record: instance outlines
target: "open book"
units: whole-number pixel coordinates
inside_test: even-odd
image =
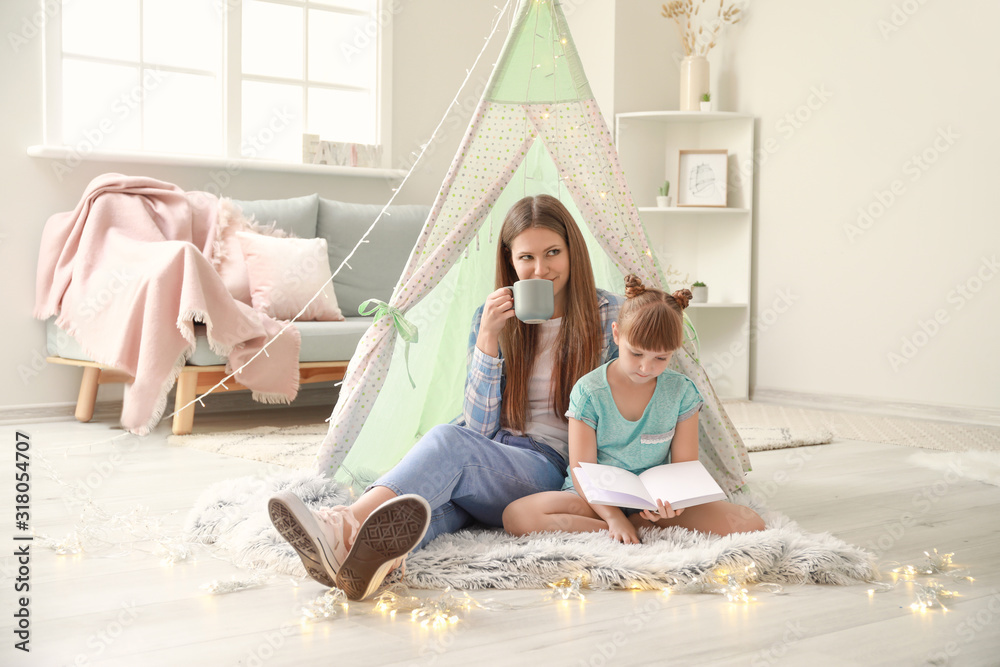
[[[660,499],[669,503],[674,510],[727,498],[725,493],[701,463],[696,461],[667,464],[654,467],[638,475],[617,467],[593,463],[582,462],[574,471],[586,498],[592,504],[611,505],[629,508],[657,510],[656,500]]]

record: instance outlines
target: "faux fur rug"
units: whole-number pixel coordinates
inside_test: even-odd
[[[737,429],[743,434],[747,427],[778,427],[791,428],[795,433],[828,431],[837,441],[851,440],[947,451],[987,451],[1000,452],[1000,428],[995,427],[859,413],[830,411],[748,401],[724,401],[725,408]]]
[[[282,427],[274,426],[263,426],[237,431],[193,434],[181,436],[171,435],[167,438],[169,445],[187,447],[219,454],[271,463],[294,469],[315,470],[315,456],[329,427],[326,423]]]
[[[737,429],[741,436],[748,451],[760,451],[831,443],[834,437],[832,430],[825,428],[812,429],[771,426],[746,426],[737,424]]]
[[[950,452],[942,453],[920,452],[907,457],[907,462],[923,467],[953,473],[958,476],[983,482],[996,486],[1000,486],[1000,452],[969,451],[971,452]]]
[[[832,584],[847,585],[879,578],[873,555],[826,533],[806,533],[783,514],[767,511],[750,493],[740,493],[734,500],[757,510],[765,521],[767,530],[718,538],[677,528],[644,530],[641,545],[622,545],[610,539],[606,532],[586,534],[551,533],[515,538],[495,529],[471,529],[440,537],[408,558],[404,583],[414,588],[497,589],[542,588],[563,577],[584,573],[591,588],[660,588],[675,581],[694,577],[717,567],[741,569],[753,562],[763,582]],[[211,546],[220,555],[240,566],[300,576],[305,574],[297,555],[272,527],[266,512],[267,497],[288,487],[312,507],[342,504],[348,497],[347,491],[335,482],[304,471],[291,471],[267,478],[247,477],[217,483],[204,492],[189,514],[185,528],[189,539]]]

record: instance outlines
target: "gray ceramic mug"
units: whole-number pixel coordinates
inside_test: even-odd
[[[552,281],[544,279],[527,279],[515,282],[514,285],[505,288],[512,290],[516,317],[527,324],[537,324],[551,319],[554,313],[554,289]]]

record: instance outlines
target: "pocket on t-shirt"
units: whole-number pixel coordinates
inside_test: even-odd
[[[643,444],[661,444],[670,442],[674,434],[675,430],[664,433],[656,434],[644,434],[640,435],[640,442]]]

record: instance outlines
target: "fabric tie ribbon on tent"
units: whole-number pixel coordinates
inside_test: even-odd
[[[377,299],[368,299],[359,306],[359,315],[364,316],[373,315],[376,322],[386,315],[390,316],[397,331],[405,343],[404,352],[404,358],[411,387],[416,387],[409,369],[408,356],[410,342],[418,343],[418,327],[404,317],[400,309]]]

